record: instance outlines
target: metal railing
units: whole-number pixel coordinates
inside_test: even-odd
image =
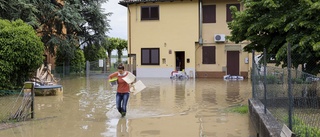
[[[251,73],[252,87],[252,97],[260,100],[264,105],[264,109],[266,114],[266,110],[270,111],[275,118],[281,123],[286,125],[298,136],[305,136],[307,137],[320,136],[320,78],[316,76],[303,72],[301,68],[297,68],[293,69],[290,67],[283,68],[275,66],[274,64],[267,63],[266,59],[259,59],[262,61],[253,61]],[[296,58],[293,54],[291,57],[289,53],[288,60],[288,66],[290,66],[290,62]],[[267,57],[266,51],[264,52],[263,57]],[[253,60],[255,56],[256,57],[253,51]]]

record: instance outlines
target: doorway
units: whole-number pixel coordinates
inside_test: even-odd
[[[177,71],[181,71],[185,69],[185,52],[183,51],[176,51],[175,54],[175,70]]]
[[[135,75],[137,75],[136,68],[136,54],[128,54],[129,66],[129,70]]]
[[[240,65],[239,56],[239,51],[227,51],[227,73],[228,75],[237,76],[239,75],[239,65],[240,67],[239,63]]]

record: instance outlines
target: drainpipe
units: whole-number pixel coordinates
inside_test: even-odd
[[[128,42],[129,48],[128,46],[129,49],[128,54],[131,55],[131,12],[129,6],[129,4],[127,4],[128,12],[129,16],[128,17],[128,32],[129,30],[128,35]],[[131,57],[129,57],[129,62],[128,62],[130,65],[130,70],[133,74],[133,66],[131,65],[133,65],[131,61]]]
[[[202,13],[202,0],[199,0],[199,40],[198,40],[200,47],[203,43],[202,32],[202,21],[203,20],[202,16],[203,18]]]

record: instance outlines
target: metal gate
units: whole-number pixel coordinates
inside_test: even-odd
[[[98,59],[100,60],[92,61],[87,61],[86,64],[86,76],[88,77],[92,76],[99,77],[99,76],[104,77],[107,75],[107,66],[106,59]]]

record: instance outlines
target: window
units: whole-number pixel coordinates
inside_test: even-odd
[[[142,48],[141,51],[141,65],[159,65],[160,60],[159,53],[159,48]]]
[[[216,23],[216,5],[203,5],[202,9],[203,15],[203,23]]]
[[[216,62],[216,56],[215,58],[216,54],[216,47],[214,46],[203,46],[202,49],[202,64],[215,64]]]
[[[159,20],[159,6],[142,6],[141,9],[141,20]]]
[[[226,19],[227,17],[227,22],[231,22],[232,20],[232,16],[231,12],[230,7],[233,6],[237,7],[238,11],[240,10],[240,4],[227,4],[226,9],[226,17],[227,15]]]

